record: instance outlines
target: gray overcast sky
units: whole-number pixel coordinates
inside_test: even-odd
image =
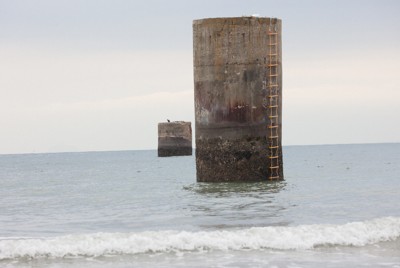
[[[208,17],[225,17],[257,14],[268,17],[277,17],[283,19],[284,122],[283,145],[388,142],[400,142],[400,78],[400,1],[393,0],[367,1],[268,1],[264,0],[232,1],[188,1],[68,0],[0,0],[0,154],[14,153],[107,150],[155,149],[157,145],[157,123],[168,119],[194,121],[192,51],[192,20]]]

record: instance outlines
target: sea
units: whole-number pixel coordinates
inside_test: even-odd
[[[195,156],[168,157],[158,158],[156,150],[139,151],[89,152],[37,154],[0,155],[0,267],[184,267],[400,267],[400,143],[387,144],[322,145],[308,146],[287,146],[283,147],[285,180],[274,182],[240,183],[196,183]]]

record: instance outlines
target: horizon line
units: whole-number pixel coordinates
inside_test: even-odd
[[[67,151],[45,152],[37,152],[15,153],[0,153],[0,158],[1,156],[24,155],[28,155],[51,154],[70,154],[93,153],[106,153],[121,152],[144,151],[157,151],[158,149],[159,148],[154,148],[152,149],[124,149],[118,150],[120,149],[112,150],[93,150],[71,151]],[[368,145],[391,144],[400,144],[400,142],[368,142],[364,143],[337,143],[315,144],[300,144],[284,145],[281,147],[289,147],[322,146],[334,146],[357,145]],[[195,150],[197,148],[193,147],[191,147]]]

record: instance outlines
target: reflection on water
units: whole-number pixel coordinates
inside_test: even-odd
[[[284,180],[279,182],[221,183],[198,183],[192,184],[183,188],[193,201],[186,208],[192,217],[196,217],[199,221],[204,221],[199,225],[204,228],[239,228],[256,226],[287,225],[290,223],[282,219],[282,215],[287,208],[287,204],[282,203],[277,197],[281,191],[284,191],[287,184]]]
[[[271,194],[275,194],[284,189],[286,185],[286,181],[271,182],[243,182],[237,183],[233,182],[211,183],[197,183],[189,185],[184,187],[184,190],[192,191],[198,194],[204,195],[208,195],[210,197],[224,197],[234,195],[243,195],[262,196]]]

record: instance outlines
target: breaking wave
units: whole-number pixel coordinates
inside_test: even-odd
[[[46,258],[90,256],[94,257],[108,255],[131,254],[166,252],[207,251],[220,250],[224,251],[235,250],[253,250],[268,249],[285,250],[308,249],[324,246],[363,246],[376,243],[395,240],[400,237],[400,217],[386,217],[362,222],[354,222],[341,225],[304,225],[293,227],[258,227],[236,230],[203,231],[199,232],[177,231],[150,231],[134,233],[110,233],[78,234],[47,238],[0,238],[0,260],[20,258]]]

